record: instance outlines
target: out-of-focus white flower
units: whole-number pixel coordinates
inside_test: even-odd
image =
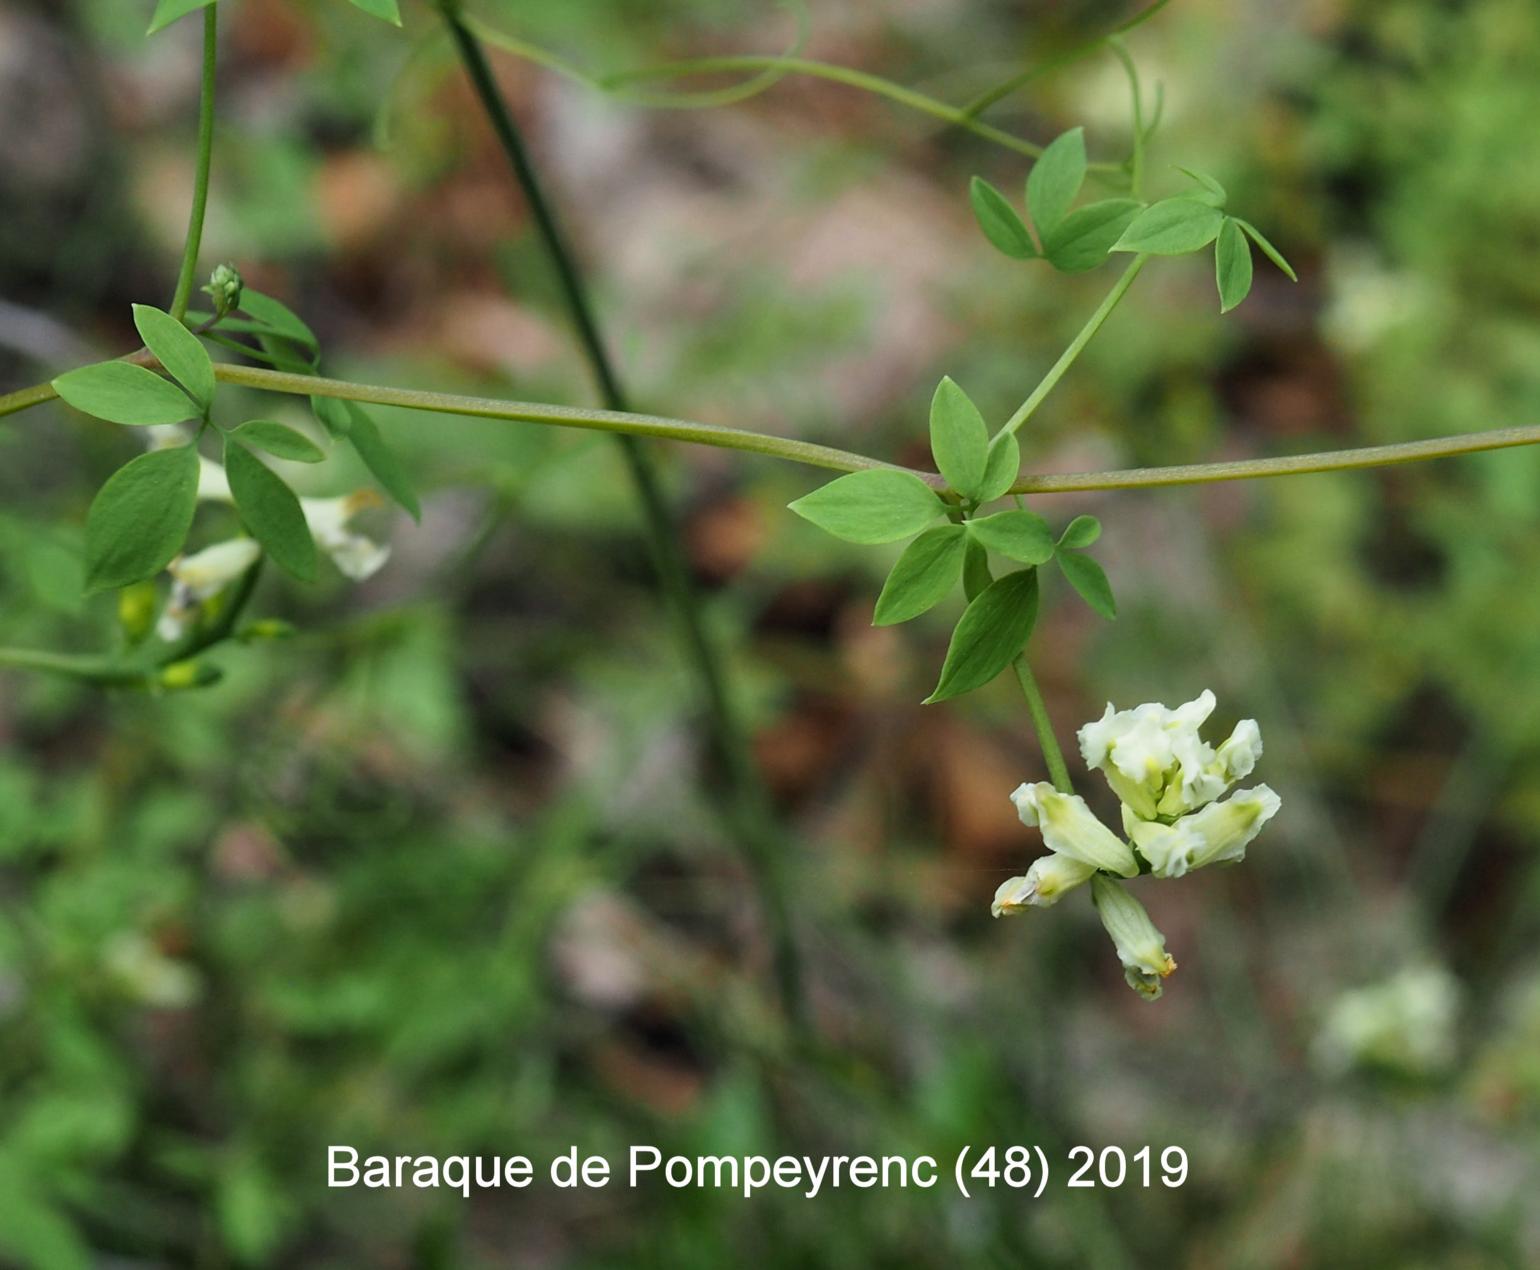
[[[363,488],[346,495],[326,498],[300,498],[299,502],[312,536],[345,576],[355,581],[365,580],[377,572],[389,560],[390,548],[350,529],[350,521],[362,511],[382,505],[383,500],[373,489]],[[233,498],[225,470],[221,465],[200,456],[198,499],[232,504]]]
[[[1086,883],[1097,870],[1094,866],[1057,853],[1051,853],[1035,859],[1025,875],[1008,879],[997,888],[991,908],[993,917],[1019,912],[1028,907],[1045,907],[1053,905],[1068,891]]]
[[[192,439],[192,432],[183,424],[148,425],[140,429],[146,449],[153,451],[191,443]]]
[[[1214,694],[1206,689],[1199,697],[1173,710],[1154,702],[1119,712],[1109,703],[1102,718],[1082,727],[1078,734],[1082,756],[1089,767],[1100,768],[1123,803],[1143,820],[1178,817],[1218,799],[1233,782],[1251,771],[1262,751],[1260,732],[1255,720],[1242,720],[1217,751],[1199,736],[1199,728],[1216,706]]]
[[[206,457],[199,455],[199,478],[197,496],[198,500],[228,503],[233,503],[233,497],[224,468]]]
[[[1212,803],[1169,824],[1141,820],[1124,805],[1124,827],[1138,851],[1150,865],[1155,877],[1175,878],[1209,864],[1243,860],[1246,848],[1279,809],[1282,800],[1266,784],[1237,792],[1224,801]]]
[[[1040,827],[1045,844],[1051,851],[1092,868],[1106,870],[1128,878],[1138,873],[1138,864],[1129,846],[1103,825],[1079,796],[1060,792],[1047,782],[1020,785],[1011,796],[1022,822],[1030,827]]]
[[[200,605],[237,579],[255,564],[260,555],[260,547],[253,539],[239,538],[216,544],[191,555],[178,557],[167,567],[172,579],[171,594],[157,624],[157,633],[162,640],[173,642],[182,637]]]
[[[1349,353],[1362,353],[1393,334],[1397,329],[1416,325],[1440,305],[1440,291],[1423,275],[1407,270],[1392,270],[1375,252],[1358,247],[1333,250],[1327,271],[1329,298],[1320,325],[1329,341]]]
[[[1408,967],[1385,981],[1343,993],[1332,1004],[1312,1047],[1312,1059],[1324,1070],[1337,1075],[1356,1067],[1392,1071],[1402,1075],[1424,1077],[1448,1070],[1456,1055],[1456,1026],[1460,1005],[1460,986],[1448,972],[1435,966]]]
[[[201,981],[196,971],[185,963],[169,957],[141,932],[121,932],[107,944],[103,952],[103,962],[109,974],[125,992],[145,1005],[165,1009],[184,1008],[194,1003],[201,992]]]
[[[1105,929],[1112,938],[1128,984],[1147,1000],[1156,1000],[1163,992],[1163,982],[1176,968],[1176,963],[1166,951],[1163,936],[1154,925],[1143,907],[1122,884],[1100,873],[1091,878],[1093,900]]]
[[[330,555],[342,574],[356,581],[367,579],[384,566],[391,549],[347,528],[353,517],[363,510],[381,505],[383,500],[372,490],[364,488],[347,495],[331,498],[301,498],[300,503],[313,538]]]

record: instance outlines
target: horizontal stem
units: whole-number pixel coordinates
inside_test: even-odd
[[[221,381],[264,390],[342,398],[363,402],[469,416],[613,432],[715,446],[847,472],[882,468],[912,470],[863,455],[799,440],[664,417],[501,400],[361,384],[250,367],[218,365],[215,374]],[[1025,494],[1163,487],[1386,466],[1540,443],[1540,425],[1527,425],[1417,441],[1265,459],[1063,474],[1036,474],[1022,477],[1009,492]],[[937,474],[913,472],[938,490],[945,487]]]
[[[1261,459],[1080,473],[1033,475],[1018,481],[1011,492],[1024,494],[1165,487],[1374,468],[1508,448],[1540,444],[1540,425],[1528,425],[1408,442]]]
[[[221,363],[215,369],[220,381],[260,390],[329,397],[441,413],[619,433],[714,446],[845,472],[883,468],[911,471],[899,465],[828,446],[722,426],[652,416],[369,385]],[[1371,468],[1540,444],[1540,425],[1525,425],[1415,441],[1270,458],[1159,467],[1022,476],[1008,492],[1021,495],[1166,487]],[[0,397],[0,417],[52,399],[57,396],[48,384],[39,384]],[[944,488],[937,474],[915,471],[916,475],[937,489]]]
[[[0,417],[21,411],[57,398],[58,394],[53,388],[51,383],[40,383],[0,396]]]
[[[972,99],[961,108],[962,114],[968,118],[974,118],[999,101],[1010,96],[1037,77],[1063,68],[1090,55],[1114,38],[1130,31],[1152,18],[1171,1],[1156,0],[1151,5],[1116,26],[1104,36],[1097,37],[1042,65],[1027,68],[1013,75],[1004,82]]]
[[[0,647],[0,668],[11,668],[51,672],[106,685],[140,685],[147,681],[147,674],[142,670],[120,666],[101,656],[89,654],[73,654],[24,648]]]
[[[702,58],[647,68],[642,71],[610,76],[603,82],[606,88],[619,87],[629,82],[714,73],[777,71],[819,78],[871,93],[965,130],[1025,156],[1035,158],[1043,152],[1041,146],[974,118],[968,111],[877,76],[841,65],[803,58],[762,55],[727,55]]]
[[[700,444],[764,455],[840,471],[899,467],[890,463],[818,444],[727,427],[650,415],[485,398],[363,384],[244,366],[218,365],[215,374],[220,381],[266,391],[346,399],[371,404],[425,410],[431,412],[559,426]]]

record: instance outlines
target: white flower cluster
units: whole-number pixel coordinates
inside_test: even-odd
[[[996,892],[991,912],[996,916],[1054,904],[1068,891],[1090,882],[1095,906],[1115,944],[1129,984],[1150,1000],[1160,996],[1162,980],[1176,968],[1162,937],[1140,904],[1112,877],[1127,878],[1146,873],[1173,879],[1205,865],[1243,860],[1246,848],[1280,807],[1279,795],[1263,784],[1218,801],[1235,782],[1251,773],[1263,749],[1257,722],[1243,719],[1217,750],[1198,734],[1217,702],[1207,689],[1198,698],[1173,710],[1155,702],[1119,712],[1109,703],[1102,718],[1083,726],[1077,735],[1086,765],[1101,770],[1121,802],[1125,840],[1101,823],[1080,796],[1059,791],[1046,782],[1021,785],[1010,795],[1024,824],[1039,828],[1050,853],[1037,859],[1023,876],[1008,879]]]
[[[262,550],[253,538],[237,538],[215,544],[190,555],[179,556],[167,566],[172,580],[171,594],[155,628],[159,637],[169,643],[180,639],[194,623],[203,605],[242,577],[258,561]],[[364,509],[380,504],[379,496],[367,488],[334,498],[299,498],[299,502],[312,536],[346,577],[360,582],[383,568],[391,549],[349,529],[351,519]],[[227,476],[220,465],[200,456],[198,498],[202,501],[233,503]]]

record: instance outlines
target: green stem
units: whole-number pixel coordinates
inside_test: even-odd
[[[976,119],[963,108],[944,102],[880,77],[851,68],[810,59],[757,55],[728,55],[694,59],[606,77],[603,82],[605,87],[614,88],[630,82],[701,74],[762,71],[771,69],[818,78],[870,93],[969,132],[1024,156],[1035,158],[1041,155],[1043,147]],[[1092,167],[1116,168],[1114,164],[1100,164]]]
[[[1156,0],[1153,4],[1121,23],[1105,36],[1099,37],[1080,46],[1042,66],[1032,67],[1017,73],[1002,83],[974,98],[961,108],[963,115],[972,119],[996,103],[1010,96],[1038,76],[1062,68],[1095,52],[1104,44],[1146,22],[1167,5],[1171,0]]]
[[[1122,65],[1129,82],[1132,119],[1132,149],[1130,159],[1130,197],[1142,201],[1145,137],[1141,89],[1137,68],[1119,36],[1114,35],[1107,38],[1107,44]]]
[[[937,489],[944,488],[939,477],[865,455],[805,441],[716,425],[654,416],[409,389],[293,374],[256,367],[220,364],[214,370],[219,381],[252,389],[304,396],[313,395],[437,413],[616,433],[718,447],[843,472],[882,469],[909,471]],[[1413,441],[1268,458],[1170,466],[1022,476],[1010,489],[1009,494],[1048,494],[1106,490],[1148,489],[1376,468],[1540,444],[1540,425],[1522,425]],[[0,418],[53,399],[58,395],[45,382],[0,397]]]
[[[1070,775],[1056,737],[1040,688],[1024,653],[1014,660],[1013,664],[1053,785],[1061,792],[1071,795],[1074,791]]]
[[[209,4],[203,11],[204,35],[196,163],[193,196],[181,265],[169,313],[180,322],[184,317],[190,301],[197,268],[207,204],[214,129],[214,105],[217,49],[216,4]]]
[[[45,382],[22,388],[0,397],[0,417],[21,411],[57,398],[57,393],[50,383]]]
[[[1024,402],[1004,425],[1004,431],[1015,433],[1039,407],[1097,333],[1121,300],[1148,260],[1149,255],[1141,254],[1135,256],[1111,290],[1069,345]]]
[[[842,472],[875,469],[912,470],[872,457],[804,441],[721,426],[666,418],[361,384],[241,366],[218,365],[215,374],[219,380],[256,389],[301,395],[318,395],[435,412],[593,430],[620,432],[742,451]],[[1024,476],[1009,493],[1033,494],[1165,487],[1379,467],[1540,444],[1540,425],[1524,425],[1408,442],[1260,459],[1160,467]],[[913,472],[937,489],[944,487],[935,473]]]
[[[709,733],[728,786],[722,807],[729,824],[742,837],[768,907],[778,975],[788,1009],[802,1009],[802,984],[780,872],[783,845],[771,824],[769,806],[735,713],[718,652],[707,635],[704,618],[654,461],[635,435],[617,431],[617,441],[643,509],[654,566],[696,674],[707,712]],[[527,201],[546,254],[554,266],[568,313],[608,411],[625,412],[629,405],[593,312],[578,265],[518,128],[497,85],[481,44],[460,18],[457,4],[445,4],[441,10],[465,69]]]
[[[71,654],[22,648],[0,647],[0,667],[6,667],[55,673],[103,685],[140,685],[146,682],[145,671],[118,665],[101,656],[89,654]]]

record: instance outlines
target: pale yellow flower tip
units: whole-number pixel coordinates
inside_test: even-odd
[[[997,890],[991,908],[992,916],[997,917],[1022,911],[1028,907],[1047,907],[1056,903],[1067,892],[1085,884],[1096,871],[1095,867],[1059,854],[1051,853],[1035,860],[1025,875],[1007,879]]]

